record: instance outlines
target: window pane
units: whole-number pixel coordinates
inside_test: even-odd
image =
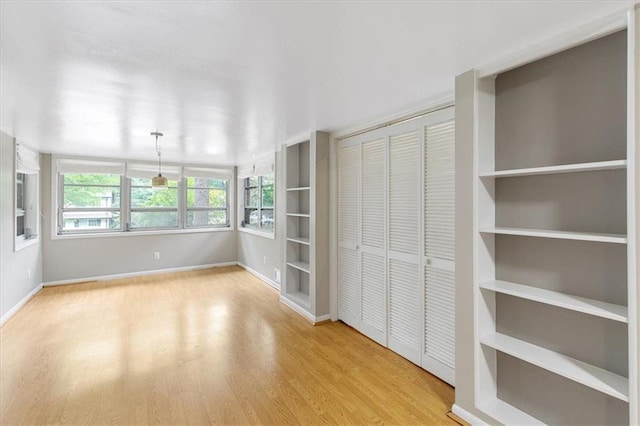
[[[259,223],[258,218],[258,210],[254,209],[245,209],[245,220],[244,218],[245,225],[255,226],[257,227]]]
[[[151,188],[151,181],[153,181],[149,178],[131,178],[131,185],[134,186],[138,186]],[[176,188],[178,182],[174,180],[169,180],[168,183],[169,188]]]
[[[264,176],[262,184],[262,207],[274,207],[274,185],[273,176]]]
[[[248,177],[250,178],[246,178],[246,186],[249,187],[257,187],[259,184],[259,177]]]
[[[220,189],[187,189],[187,207],[217,207],[226,208],[227,204],[227,197],[226,190]]]
[[[120,176],[111,174],[65,174],[63,177],[64,186],[63,191],[63,207],[68,208],[119,208],[120,204]]]
[[[227,225],[227,212],[219,210],[217,211],[187,211],[187,227],[213,226],[218,225]]]
[[[274,226],[273,210],[263,210],[262,212],[261,225],[263,229],[267,229],[272,230]]]
[[[259,199],[258,188],[252,188],[250,189],[246,189],[245,192],[245,206],[248,207],[258,207],[259,205]]]
[[[178,199],[176,188],[158,189],[153,189],[150,187],[131,187],[131,204],[132,208],[155,207],[177,207]]]
[[[120,208],[120,187],[73,186],[64,186],[64,198],[63,202],[64,208]]]
[[[82,211],[80,212],[63,212],[63,222],[62,227],[63,231],[98,230],[120,230],[120,212],[98,211]]]
[[[178,223],[178,217],[177,212],[174,211],[170,212],[131,212],[131,228],[164,228],[177,227]]]
[[[20,215],[22,216],[17,216],[16,236],[19,236],[24,235],[25,231],[24,230],[25,226],[24,225],[25,219],[24,215]]]

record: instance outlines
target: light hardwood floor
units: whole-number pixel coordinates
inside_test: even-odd
[[[0,424],[211,424],[364,424],[379,423],[402,424],[456,424],[445,415],[453,403],[453,388],[340,322],[314,326],[278,301],[278,293],[242,269],[229,267],[214,269],[45,288],[0,329]]]

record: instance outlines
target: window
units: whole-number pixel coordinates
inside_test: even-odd
[[[38,240],[38,234],[39,222],[38,218],[39,206],[39,153],[19,144],[16,144],[16,162],[15,185],[15,249],[17,250]]]
[[[167,189],[153,189],[151,186],[151,178],[130,178],[130,230],[141,229],[157,229],[178,228],[179,224],[178,203],[178,182],[175,180],[170,180]]]
[[[94,231],[108,231],[121,230],[122,226],[120,206],[121,202],[121,182],[122,178],[119,174],[105,173],[69,173],[61,175],[62,189],[60,212],[61,232],[69,231],[80,232],[90,229]]]
[[[228,181],[220,179],[212,179],[204,177],[186,177],[187,205],[186,226],[190,228],[195,227],[228,226],[229,222],[228,207],[229,203],[228,196]]]
[[[274,175],[270,174],[264,176],[248,177],[244,179],[244,214],[243,225],[246,227],[272,232],[274,227]]]
[[[233,173],[231,169],[194,168],[171,166],[163,167],[163,175],[169,179],[169,187],[162,189],[151,188],[151,178],[157,174],[156,166],[148,164],[69,159],[56,159],[59,185],[58,234],[75,234],[156,230],[170,230],[221,227],[230,228],[228,186]]]

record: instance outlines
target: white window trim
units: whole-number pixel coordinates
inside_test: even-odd
[[[236,216],[232,212],[236,210],[236,191],[231,190],[236,181],[235,167],[227,166],[206,165],[189,163],[182,164],[176,163],[167,163],[167,166],[174,166],[184,168],[211,168],[229,170],[230,175],[228,189],[228,208],[229,226],[225,227],[180,228],[152,229],[138,229],[131,231],[122,230],[113,232],[106,232],[72,233],[58,234],[58,204],[61,188],[57,166],[57,159],[63,159],[93,161],[111,161],[127,163],[124,159],[58,155],[51,155],[51,192],[51,240],[57,240],[72,239],[133,237],[137,236],[203,233],[230,232],[236,231]],[[147,163],[155,166],[154,162],[147,162],[135,161],[136,164]],[[186,203],[184,207],[179,206],[178,210],[186,209]],[[14,205],[15,203],[15,184],[14,186]],[[124,202],[122,193],[120,203]],[[40,189],[38,184],[38,195]]]

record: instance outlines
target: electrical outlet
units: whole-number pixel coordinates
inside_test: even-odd
[[[160,258],[160,252],[154,252],[154,260],[159,260]]]
[[[264,256],[263,260],[263,264],[266,265],[267,263],[267,256]]]
[[[274,268],[274,280],[276,283],[280,283],[281,281],[281,277],[280,270],[278,268]]]

